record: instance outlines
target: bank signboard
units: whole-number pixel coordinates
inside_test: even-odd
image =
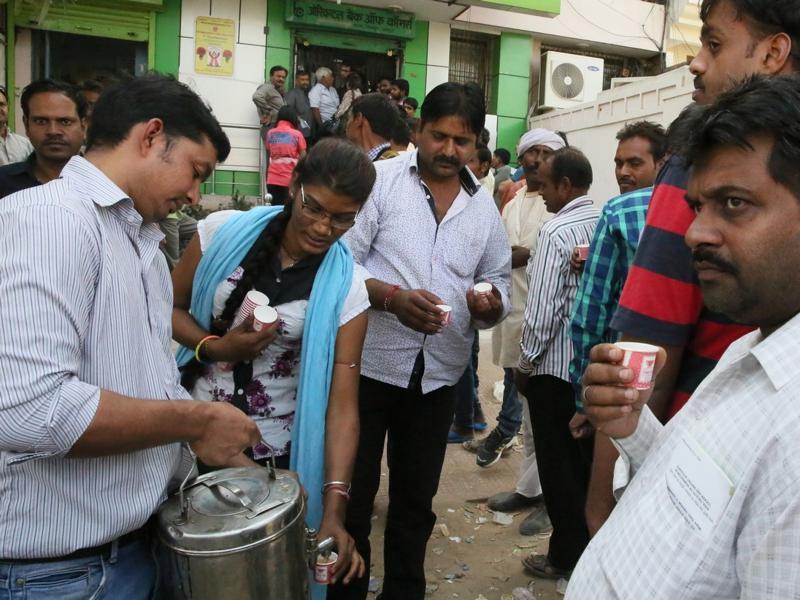
[[[411,13],[329,2],[321,0],[292,0],[286,3],[286,21],[296,27],[306,27],[326,29],[344,30],[378,36],[412,40],[415,36],[415,16]]]

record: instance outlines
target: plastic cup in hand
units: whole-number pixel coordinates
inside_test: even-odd
[[[476,294],[481,294],[488,295],[492,293],[492,284],[487,282],[481,282],[476,284],[473,289]]]
[[[633,380],[623,386],[643,390],[649,389],[652,384],[655,363],[659,348],[655,346],[647,344],[632,342],[619,342],[614,345],[624,351],[622,365],[631,369],[634,373]]]
[[[230,328],[234,328],[240,325],[249,317],[254,313],[255,309],[261,306],[267,306],[269,303],[269,298],[264,294],[255,290],[250,290],[246,295]]]
[[[586,261],[589,256],[589,251],[590,245],[586,244],[582,244],[575,246],[578,252],[578,256],[581,261]]]
[[[258,306],[253,313],[254,318],[253,323],[253,330],[258,332],[273,325],[278,319],[278,312],[273,307],[267,306]]]
[[[330,584],[333,577],[333,567],[338,558],[337,552],[331,552],[328,556],[318,555],[314,571],[314,576],[315,582],[324,585]]]
[[[449,324],[452,310],[452,306],[441,304],[436,306],[441,312],[441,322],[442,326],[446,326]]]

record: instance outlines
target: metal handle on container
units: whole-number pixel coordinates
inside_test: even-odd
[[[240,487],[230,482],[209,481],[211,482],[203,482],[208,488],[217,487],[225,489],[234,495],[244,507],[253,512],[257,509],[257,503],[252,500]]]

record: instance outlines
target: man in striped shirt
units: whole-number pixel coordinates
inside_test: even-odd
[[[200,183],[230,151],[229,141],[208,108],[190,89],[172,78],[154,75],[128,81],[106,91],[95,107],[85,158],[73,156],[57,180],[10,195],[0,203],[0,339],[0,515],[0,598],[150,598],[155,582],[155,568],[145,525],[166,497],[170,481],[188,474],[191,463],[182,446],[188,443],[205,463],[216,465],[243,464],[242,449],[260,440],[256,424],[227,402],[193,402],[181,385],[171,346],[172,290],[167,265],[159,250],[160,232],[156,223],[184,203],[198,200]]]
[[[547,555],[530,555],[523,560],[526,571],[537,577],[552,578],[568,577],[589,540],[584,514],[584,507],[588,482],[591,446],[586,440],[576,440],[570,434],[569,423],[574,413],[574,392],[569,380],[569,365],[573,352],[570,336],[570,317],[580,278],[570,269],[570,258],[575,246],[590,243],[599,214],[587,194],[592,182],[592,167],[583,153],[574,148],[565,148],[558,151],[539,167],[537,177],[542,185],[540,191],[548,211],[556,215],[541,228],[536,254],[528,266],[529,286],[521,344],[521,354],[515,381],[517,388],[527,399],[531,417],[535,450],[545,504],[553,529]]]

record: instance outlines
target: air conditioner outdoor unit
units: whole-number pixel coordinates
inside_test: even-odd
[[[604,60],[600,58],[551,51],[543,54],[540,81],[541,98],[540,109],[567,108],[582,103],[594,101],[603,88]]]

